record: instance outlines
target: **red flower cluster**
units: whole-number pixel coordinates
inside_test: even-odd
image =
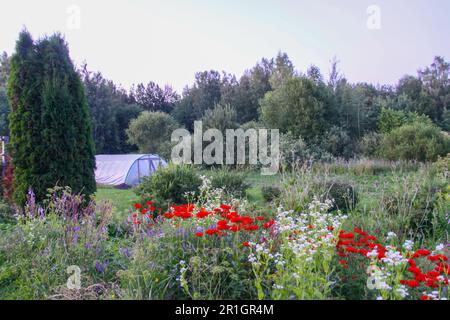
[[[141,220],[139,219],[139,215],[148,217],[149,219],[153,219],[154,217],[153,213],[156,209],[153,205],[153,202],[149,201],[145,203],[147,207],[145,207],[141,204],[140,203],[136,203],[134,204],[134,208],[139,212],[137,213],[133,213],[132,216],[133,220],[133,224],[137,225],[141,224]],[[161,210],[162,209],[157,209],[159,210]]]
[[[419,249],[411,255],[407,256],[409,267],[407,271],[412,274],[413,278],[400,280],[400,283],[412,288],[416,288],[424,284],[431,288],[437,288],[439,285],[438,277],[442,275],[444,278],[444,285],[448,285],[448,275],[450,270],[450,266],[447,264],[448,258],[442,254],[432,255],[428,249]],[[369,235],[365,232],[356,228],[353,233],[347,233],[341,229],[339,236],[339,240],[336,246],[339,257],[348,257],[350,253],[359,254],[366,257],[369,252],[376,249],[378,254],[377,258],[380,259],[384,258],[387,250],[384,246],[377,242],[377,238]],[[417,265],[416,259],[425,258],[435,264],[435,269],[427,272],[422,271]],[[348,263],[347,260],[340,260],[339,263],[344,267],[348,267]]]
[[[216,224],[214,228],[211,228],[205,231],[206,234],[211,236],[215,234],[221,236],[226,231],[236,232],[241,231],[246,231],[250,232],[258,230],[261,226],[257,224],[266,220],[266,218],[262,216],[258,216],[254,218],[247,216],[242,216],[235,211],[232,211],[232,207],[222,203],[219,208],[217,208],[212,211],[208,211],[204,208],[200,208],[200,210],[194,212],[194,204],[185,204],[183,205],[172,205],[168,212],[164,213],[163,216],[168,219],[178,218],[183,219],[187,219],[194,218],[200,220],[213,215],[218,216],[221,218]],[[266,229],[270,228],[275,222],[275,221],[271,219],[263,223],[262,227]],[[197,237],[202,237],[204,233],[200,232],[193,234]],[[243,246],[248,246],[248,243],[244,243]]]
[[[440,254],[436,255],[430,255],[430,251],[426,249],[419,249],[411,256],[413,257],[408,260],[409,268],[406,270],[411,273],[414,279],[408,280],[400,280],[401,283],[408,286],[413,288],[418,286],[422,283],[431,288],[435,288],[439,287],[439,282],[438,277],[442,275],[448,276],[449,272],[449,265],[445,263],[449,259],[445,256]],[[419,257],[427,257],[428,260],[434,262],[435,266],[435,269],[425,273],[418,267],[415,259],[421,258]],[[443,284],[448,285],[448,280],[445,276]]]
[[[376,242],[377,238],[369,235],[365,232],[357,228],[356,228],[353,233],[348,232],[348,233],[341,229],[339,235],[339,240],[336,246],[338,253],[339,257],[346,257],[349,255],[346,253],[356,253],[366,257],[368,252],[373,250],[376,248],[378,252],[378,259],[385,257],[386,248]],[[346,265],[346,261],[345,262],[341,262],[342,265]]]

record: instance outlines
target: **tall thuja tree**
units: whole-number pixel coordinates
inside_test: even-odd
[[[0,135],[9,135],[8,124],[8,117],[10,109],[8,102],[6,86],[9,73],[9,68],[10,64],[8,55],[4,52],[0,56]]]
[[[81,192],[88,195],[95,191],[95,181],[94,177],[95,159],[89,111],[82,83],[69,56],[67,44],[59,34],[34,42],[29,34],[25,31],[20,34],[16,47],[16,53],[12,56],[8,93],[12,110],[10,119],[11,147],[14,169],[14,199],[19,205],[25,202],[28,188],[32,187],[38,200],[43,199],[47,189],[55,185],[69,186],[76,192]]]

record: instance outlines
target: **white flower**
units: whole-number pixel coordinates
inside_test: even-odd
[[[444,244],[440,243],[442,244],[438,244],[435,249],[437,251],[441,251],[445,248]]]
[[[406,286],[402,285],[400,287],[396,289],[396,292],[403,298],[407,297],[409,294],[407,289]]]
[[[388,232],[387,237],[388,240],[392,239],[397,238],[397,237],[396,233],[392,232]]]
[[[282,285],[278,285],[274,284],[273,287],[275,289],[279,289],[280,290],[284,288]]]
[[[371,258],[372,257],[377,257],[378,255],[378,251],[377,249],[373,249],[373,250],[367,253],[367,257]]]
[[[408,260],[402,256],[403,255],[399,252],[394,250],[391,249],[393,248],[389,248],[389,249],[386,253],[384,258],[380,259],[383,260],[381,261],[391,266],[395,266],[403,264],[407,262]]]
[[[406,240],[404,244],[403,243],[403,248],[407,249],[408,250],[412,250],[414,243],[414,241],[410,240]]]

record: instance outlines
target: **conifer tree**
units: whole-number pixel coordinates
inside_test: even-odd
[[[8,86],[8,95],[12,110],[10,116],[11,148],[14,170],[14,198],[17,204],[25,203],[27,190],[31,187],[34,191],[38,200],[44,199],[48,187],[56,186],[70,186],[74,192],[81,192],[88,195],[95,191],[95,181],[94,177],[95,159],[89,112],[82,83],[69,56],[69,50],[63,38],[58,34],[34,42],[27,30],[20,33],[16,46],[16,51],[11,60],[11,68]]]

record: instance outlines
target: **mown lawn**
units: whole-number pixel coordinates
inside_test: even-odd
[[[133,191],[133,189],[117,189],[113,187],[97,186],[97,191],[95,195],[97,201],[106,200],[111,201],[114,207],[114,218],[117,219],[125,218],[130,211],[134,203],[138,201],[138,197]]]

